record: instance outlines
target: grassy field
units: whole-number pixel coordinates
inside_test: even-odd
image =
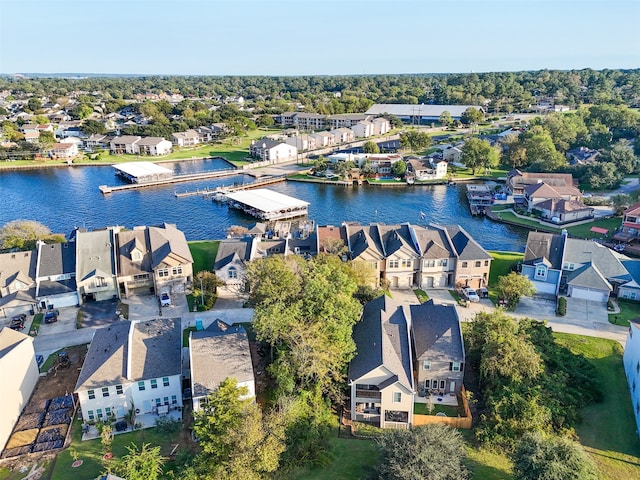
[[[629,320],[640,317],[640,303],[634,301],[630,301],[622,299],[618,299],[617,302],[620,308],[620,313],[613,314],[609,314],[608,318],[610,323],[627,327],[629,326]]]
[[[489,280],[489,284],[492,285],[496,283],[498,279],[498,277],[506,275],[515,268],[518,263],[523,260],[524,254],[517,252],[490,251],[489,252],[493,259],[491,265]]]
[[[378,448],[375,442],[371,440],[347,439],[332,437],[329,441],[331,446],[329,458],[325,466],[299,468],[284,477],[288,480],[361,480],[374,478],[373,471],[378,455]]]
[[[194,271],[194,275],[201,271],[205,270],[212,271],[217,253],[218,248],[220,241],[195,241],[189,242],[189,246],[194,262],[193,269]]]
[[[572,236],[583,238],[603,238],[602,234],[594,233],[589,230],[593,227],[598,227],[607,229],[611,232],[621,226],[622,218],[618,217],[612,217],[598,220],[589,223],[567,228],[568,233]]]
[[[81,425],[77,419],[74,423],[73,440],[70,448],[65,450],[58,455],[50,480],[84,480],[98,477],[105,470],[102,458],[103,453],[100,439],[81,441]],[[162,456],[168,456],[179,433],[174,434],[175,438],[165,433],[158,432],[156,428],[151,428],[128,433],[115,435],[113,440],[112,449],[114,456],[113,462],[127,454],[126,446],[130,446],[132,442],[139,446],[143,443],[148,443],[154,446],[161,446],[161,452]],[[84,462],[79,468],[72,468],[73,459],[70,452],[71,448],[77,453],[79,459]]]

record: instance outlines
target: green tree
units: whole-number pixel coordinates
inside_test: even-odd
[[[440,114],[439,119],[440,124],[444,125],[445,126],[449,126],[453,121],[453,119],[449,111],[445,110]]]
[[[93,113],[93,109],[91,106],[84,104],[79,104],[73,108],[70,112],[70,114],[73,118],[82,120],[88,117]]]
[[[370,176],[375,175],[377,171],[375,167],[373,165],[371,161],[367,160],[366,160],[362,166],[361,169],[361,173],[366,176]]]
[[[620,139],[614,144],[602,153],[602,158],[598,161],[605,162],[610,162],[614,164],[616,168],[622,175],[626,175],[636,173],[638,169],[638,160],[629,141],[625,139]]]
[[[219,388],[209,395],[207,403],[194,416],[194,432],[203,451],[196,461],[198,470],[212,478],[229,479],[243,478],[251,480],[263,478],[266,473],[276,471],[280,457],[285,448],[284,439],[285,417],[273,413],[265,418],[257,404],[250,398],[245,398],[248,392],[245,386],[239,387],[235,378],[228,378],[220,384]]]
[[[427,149],[431,145],[432,141],[430,136],[425,132],[421,132],[417,130],[412,129],[402,133],[400,133],[400,143],[404,148],[408,148],[410,152],[411,151],[418,151]]]
[[[64,242],[64,237],[61,237],[52,235],[48,227],[39,222],[31,220],[13,220],[0,227],[0,248],[5,249],[15,248],[22,249],[34,249],[37,241],[40,240],[56,243],[60,243]]]
[[[105,125],[101,122],[94,120],[87,120],[83,122],[81,127],[83,132],[88,135],[97,134],[106,134],[106,129]]]
[[[486,140],[482,140],[474,137],[466,141],[462,148],[462,161],[468,168],[472,168],[473,175],[475,175],[477,169],[481,168],[486,169],[497,167],[499,160],[499,154],[498,150],[492,147]]]
[[[195,298],[200,300],[204,299],[204,308],[208,310],[213,307],[216,299],[217,288],[225,284],[212,272],[204,270],[197,273],[195,277],[195,281],[193,287],[193,294]]]
[[[256,123],[257,127],[268,127],[273,126],[275,122],[272,116],[270,115],[261,115],[257,118]]]
[[[553,171],[565,167],[567,163],[566,159],[562,154],[558,152],[549,133],[540,126],[534,126],[521,135],[522,146],[525,152],[526,164],[530,166],[530,170],[542,172]]]
[[[543,127],[548,131],[557,150],[564,153],[576,144],[585,142],[588,136],[588,130],[584,122],[582,115],[576,114],[551,113],[545,117],[542,123]]]
[[[163,474],[163,465],[165,461],[161,455],[159,446],[152,447],[147,443],[143,443],[139,450],[134,442],[131,445],[126,447],[128,452],[117,464],[114,470],[120,476],[129,480],[157,480]]]
[[[514,467],[514,480],[596,480],[600,477],[592,460],[580,444],[565,438],[550,436],[546,437],[538,433],[529,433],[523,436],[512,456]]]
[[[39,136],[38,141],[44,151],[50,148],[56,143],[56,139],[53,132],[47,131],[42,131]]]
[[[366,154],[375,154],[380,153],[380,151],[379,147],[375,142],[371,141],[368,141],[363,144],[363,152]]]
[[[511,272],[498,278],[497,288],[499,295],[507,301],[507,308],[513,309],[517,306],[522,296],[533,296],[536,292],[535,285],[526,277],[515,272]]]
[[[471,125],[480,123],[484,118],[484,114],[478,109],[474,107],[468,107],[462,114],[460,119],[463,124],[467,125]]]
[[[460,433],[456,430],[440,424],[434,424],[407,430],[385,430],[376,440],[380,448],[380,460],[378,464],[379,479],[398,480],[463,480],[469,478],[469,474],[463,463],[465,449],[465,443]],[[434,462],[435,457],[438,461]]]
[[[406,163],[402,160],[400,160],[395,162],[392,166],[392,174],[397,177],[402,177],[405,175],[406,171]]]
[[[28,101],[26,106],[27,108],[30,112],[34,112],[38,111],[43,108],[42,107],[42,103],[39,98],[35,97],[31,97]]]

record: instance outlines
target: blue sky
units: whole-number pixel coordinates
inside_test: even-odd
[[[0,73],[61,72],[152,74],[273,75],[408,73],[512,71],[523,70],[591,68],[640,68],[640,0],[336,0],[5,0],[0,0]]]

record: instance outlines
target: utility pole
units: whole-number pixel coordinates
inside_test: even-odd
[[[205,305],[204,300],[204,296],[203,283],[202,276],[200,280],[201,286],[201,301],[203,306]]]

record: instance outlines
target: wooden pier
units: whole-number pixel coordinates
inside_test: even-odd
[[[210,188],[206,187],[202,190],[179,192],[181,193],[176,192],[175,197],[179,198],[198,195],[207,196],[213,196],[219,193],[224,194],[230,193],[238,191],[256,188],[285,181],[286,179],[286,175],[281,175],[275,176],[252,182],[244,183],[227,186],[221,186],[214,188]]]
[[[245,174],[244,170],[232,169],[227,169],[194,174],[178,175],[171,178],[155,181],[143,183],[134,183],[125,185],[115,186],[100,185],[99,188],[102,194],[109,194],[114,192],[138,189],[156,186],[161,186],[192,181],[196,181],[222,177],[239,174]]]

